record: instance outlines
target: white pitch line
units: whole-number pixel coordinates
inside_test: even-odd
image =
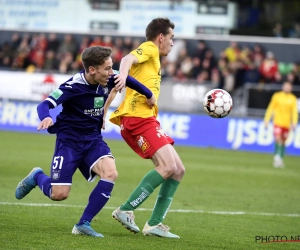
[[[290,217],[300,217],[300,214],[290,214],[274,213],[254,212],[248,212],[238,211],[234,212],[230,211],[215,211],[195,210],[174,209],[171,209],[167,211],[169,212],[180,213],[199,213],[208,214],[229,215],[248,215],[265,216],[269,216]],[[58,204],[52,204],[32,203],[11,202],[0,202],[0,205],[9,205],[26,206],[47,207],[66,207],[81,208],[85,208],[85,206],[81,205]],[[143,211],[152,211],[152,209],[148,208],[140,208],[136,210]],[[112,210],[116,208],[114,207],[105,207],[102,209],[108,209]]]

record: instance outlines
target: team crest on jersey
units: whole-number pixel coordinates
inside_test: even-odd
[[[104,101],[104,97],[95,97],[94,100],[94,108],[99,108],[103,107]]]
[[[150,147],[150,145],[147,141],[143,136],[140,135],[136,137],[136,142],[139,147],[140,147],[144,154]]]
[[[58,180],[60,177],[60,175],[59,171],[54,171],[52,177],[53,180]]]
[[[59,89],[57,89],[51,93],[50,96],[54,98],[56,100],[64,93]]]

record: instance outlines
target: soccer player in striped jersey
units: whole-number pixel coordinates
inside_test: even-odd
[[[272,98],[267,108],[264,119],[266,129],[268,125],[272,117],[273,117],[274,132],[275,144],[274,159],[273,166],[277,168],[283,168],[284,164],[283,159],[285,151],[285,142],[288,136],[290,129],[295,130],[298,120],[297,99],[295,95],[291,93],[292,91],[292,84],[289,82],[284,82],[282,86],[282,91],[277,92],[273,94]]]
[[[103,112],[107,111],[106,101],[110,104],[111,100],[108,96],[110,92],[116,92],[124,87],[124,84],[133,89],[141,94],[146,96],[148,105],[153,106],[156,100],[155,97],[149,89],[131,77],[126,78],[126,82],[115,84],[115,73],[112,67],[111,48],[98,46],[93,46],[85,49],[82,54],[82,58],[84,69],[62,84],[41,103],[37,107],[38,115],[41,121],[37,130],[47,129],[49,133],[56,134],[56,143],[50,171],[50,177],[45,174],[41,168],[35,168],[18,184],[15,194],[17,199],[22,199],[34,188],[38,185],[42,192],[52,200],[57,201],[63,200],[67,198],[71,189],[72,182],[72,178],[76,170],[79,169],[84,177],[90,182],[94,180],[96,176],[100,176],[100,180],[90,195],[88,203],[78,223],[74,225],[72,233],[98,237],[103,237],[103,235],[93,230],[90,224],[94,216],[102,209],[109,199],[116,179],[118,174],[116,168],[114,158],[109,147],[102,138],[101,129],[103,126]],[[49,109],[55,108],[62,103],[62,110],[54,123],[49,113]]]
[[[113,112],[109,120],[121,127],[121,134],[126,142],[137,154],[146,159],[151,159],[156,168],[147,173],[125,203],[114,211],[111,215],[128,229],[136,233],[140,231],[139,227],[135,224],[133,212],[137,208],[150,196],[154,189],[160,186],[160,190],[151,216],[143,228],[143,234],[169,238],[179,238],[179,236],[170,232],[170,228],[162,223],[171,204],[174,195],[184,174],[185,170],[184,166],[179,156],[173,146],[174,142],[161,128],[157,119],[158,109],[157,105],[150,109],[146,102],[146,98],[133,90],[127,89],[125,99],[114,113]],[[146,37],[147,41],[141,44],[138,48],[127,55],[122,60],[120,66],[120,73],[117,77],[116,82],[124,82],[128,75],[128,73],[150,89],[156,97],[157,100],[160,92],[161,73],[160,70],[160,56],[167,56],[173,45],[173,39],[174,35],[173,30],[175,26],[168,18],[156,18],[149,23],[146,29]]]

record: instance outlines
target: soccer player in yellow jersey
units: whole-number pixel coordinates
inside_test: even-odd
[[[267,108],[264,120],[265,124],[265,127],[267,127],[272,116],[273,116],[274,132],[275,141],[274,164],[273,162],[274,167],[279,168],[284,167],[283,159],[285,148],[285,142],[288,136],[290,129],[295,129],[298,121],[297,100],[296,96],[292,92],[292,84],[289,82],[285,82],[282,87],[282,91],[277,92],[273,95],[271,100]]]
[[[162,223],[171,204],[173,197],[184,174],[185,169],[181,160],[173,146],[174,142],[161,128],[157,118],[158,108],[156,104],[152,107],[147,106],[147,99],[135,91],[127,89],[124,101],[121,104],[110,117],[110,121],[120,126],[122,136],[127,143],[137,154],[146,159],[151,159],[156,168],[147,173],[129,197],[126,202],[113,212],[112,216],[132,232],[137,233],[141,230],[135,225],[133,211],[139,207],[150,195],[158,186],[161,186],[151,217],[146,223],[142,231],[144,235],[150,235],[171,238],[179,238],[179,236],[174,234],[169,231],[169,227]],[[146,37],[147,41],[143,43],[136,49],[123,58],[120,65],[120,74],[116,76],[116,83],[124,82],[128,74],[135,78],[152,91],[156,99],[159,98],[161,77],[160,70],[160,56],[167,56],[173,45],[173,35],[174,24],[167,18],[156,18],[149,23],[146,29]]]

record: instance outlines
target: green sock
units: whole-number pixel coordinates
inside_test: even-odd
[[[174,195],[177,189],[180,182],[177,181],[173,179],[167,179],[162,183],[155,206],[154,207],[150,220],[148,222],[149,225],[152,226],[156,225],[162,222],[165,217],[168,210],[172,202],[173,198]]]
[[[137,186],[128,199],[120,208],[121,210],[126,211],[131,211],[136,209],[137,208],[148,198],[155,188],[159,186],[164,180],[164,179],[156,170],[152,170],[146,174],[138,186]]]
[[[280,155],[280,146],[277,142],[275,145],[275,155]]]
[[[282,159],[284,157],[285,149],[285,145],[281,145],[280,144],[279,149],[280,154],[279,154]]]

